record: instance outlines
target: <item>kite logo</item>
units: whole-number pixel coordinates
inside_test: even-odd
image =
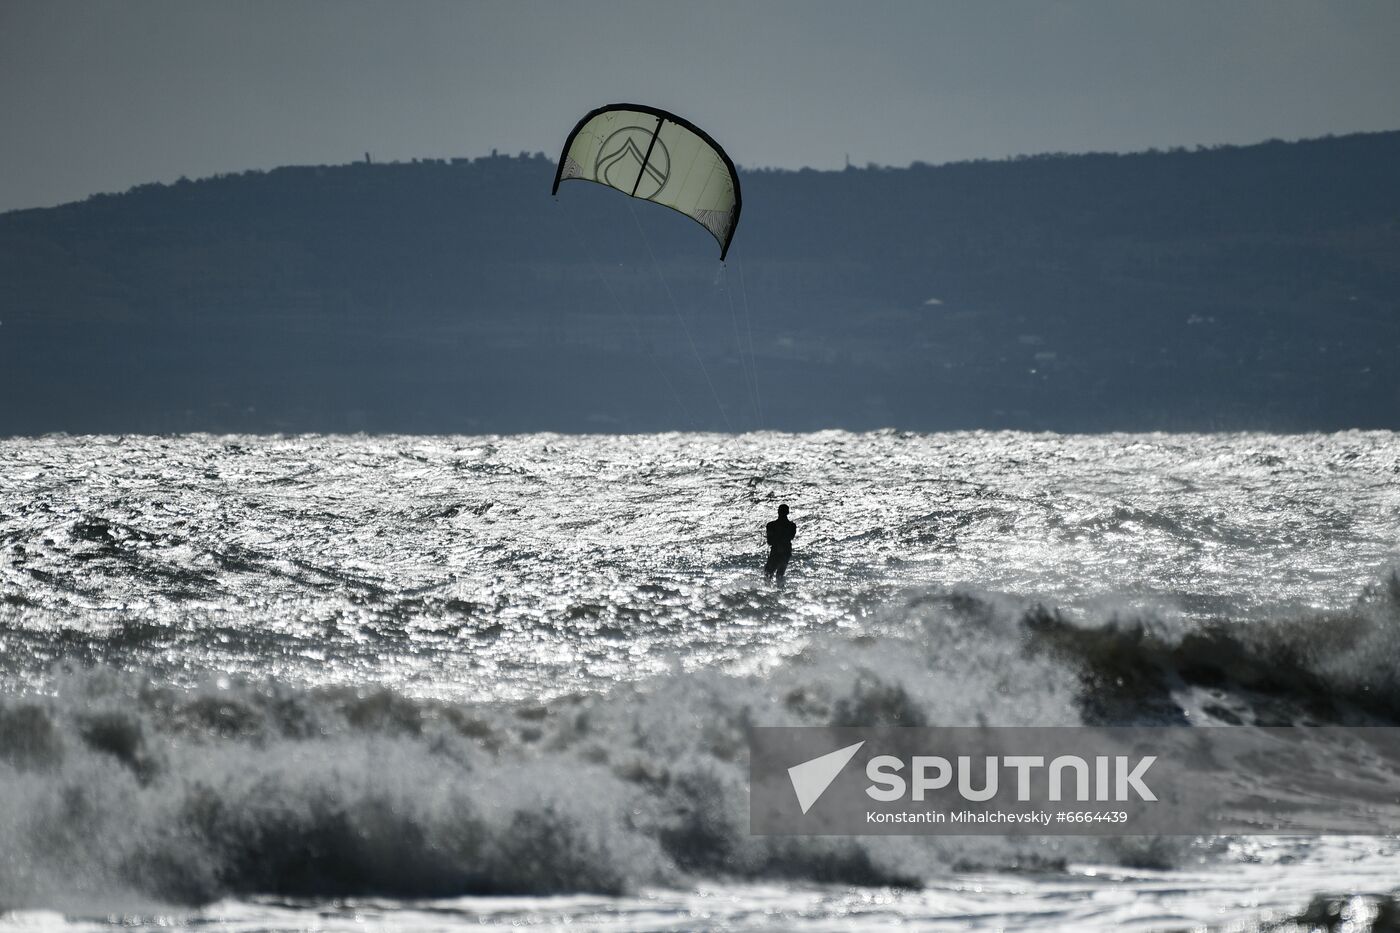
[[[788,773],[803,814],[807,813],[865,743],[862,741],[801,763],[788,769]]]
[[[642,199],[651,199],[663,189],[669,177],[670,165],[669,151],[659,137],[654,139],[657,127],[646,128],[634,125],[621,128],[610,135],[600,148],[595,168],[595,180]]]

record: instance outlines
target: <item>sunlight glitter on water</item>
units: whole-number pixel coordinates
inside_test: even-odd
[[[0,442],[3,617],[28,650],[6,654],[9,673],[30,682],[59,657],[124,658],[185,679],[211,670],[313,683],[381,682],[418,695],[501,697],[554,693],[653,673],[675,662],[704,666],[790,646],[810,631],[861,623],[890,593],[905,587],[967,587],[1040,599],[1065,607],[1156,606],[1169,617],[1243,614],[1288,604],[1334,607],[1352,598],[1396,554],[1400,445],[1394,434],[1062,436],[976,433],[936,435],[816,433],[812,434],[453,437],[54,437]],[[788,589],[761,587],[762,526],[779,500],[791,502],[801,531]]]

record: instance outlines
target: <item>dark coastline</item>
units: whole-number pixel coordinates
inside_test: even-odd
[[[623,199],[590,185],[567,186],[551,201],[552,159],[536,156],[288,168],[137,188],[64,206],[0,214],[0,435],[69,432],[297,431],[462,432],[814,429],[1249,430],[1294,431],[1400,426],[1400,131],[1287,143],[1123,155],[1040,156],[1005,161],[839,171],[744,171],[745,213],[726,268],[702,227],[639,204],[644,243]]]

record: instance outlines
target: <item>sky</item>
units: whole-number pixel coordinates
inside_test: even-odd
[[[569,129],[587,110],[610,102],[646,102],[684,115],[716,137],[742,168],[931,163],[1045,152],[1121,151],[1306,137],[1400,127],[1400,3],[1395,0],[1025,0],[642,2],[603,0],[478,2],[433,0],[0,0],[0,210],[51,205],[142,183],[283,165],[441,157],[541,150],[555,157]]]

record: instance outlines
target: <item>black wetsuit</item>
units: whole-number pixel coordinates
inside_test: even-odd
[[[766,539],[771,549],[764,569],[765,579],[770,579],[775,575],[780,582],[783,578],[792,553],[792,542],[797,532],[796,524],[783,516],[766,524]]]

